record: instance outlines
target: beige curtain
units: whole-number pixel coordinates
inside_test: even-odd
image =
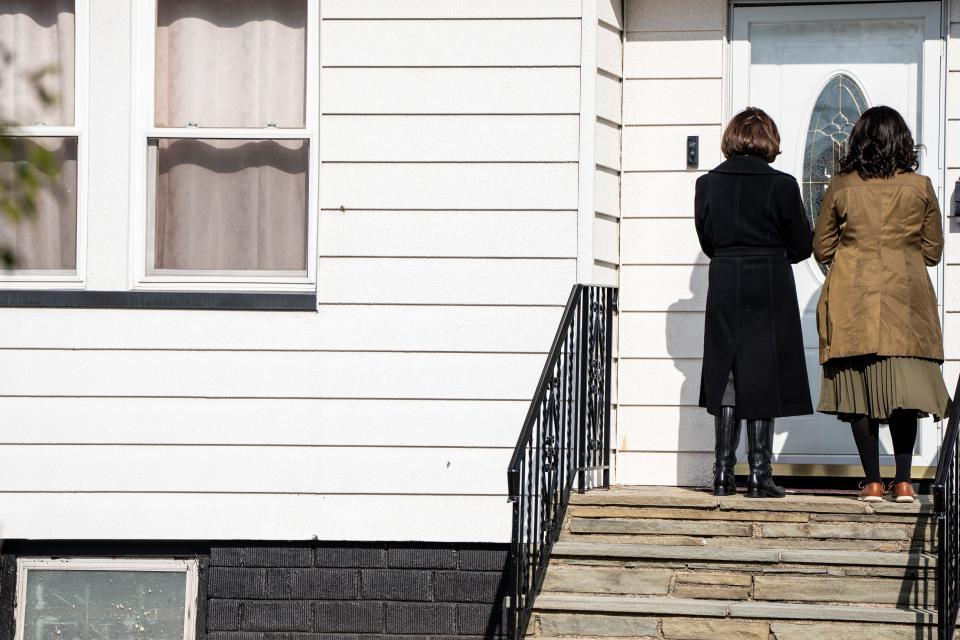
[[[203,127],[300,127],[304,125],[305,101],[307,2],[302,0],[158,0],[156,72],[156,126],[184,127],[193,124]]]
[[[74,126],[75,48],[74,0],[0,0],[0,44],[4,58],[0,66],[0,120],[19,125]],[[41,87],[55,99],[49,106],[44,104],[30,78],[41,71],[46,71],[40,80]]]
[[[308,143],[302,140],[276,141],[166,139],[156,142],[151,152],[157,154],[155,244],[154,268],[194,270],[274,270],[303,272],[306,268]]]
[[[28,162],[38,146],[53,153],[58,162],[59,174],[57,182],[43,186],[37,195],[35,215],[16,224],[4,215],[0,220],[0,246],[13,250],[16,261],[15,270],[45,270],[76,271],[77,231],[77,138],[20,138],[14,154],[8,161],[0,162],[0,173],[3,183],[14,182],[14,163],[19,162]]]

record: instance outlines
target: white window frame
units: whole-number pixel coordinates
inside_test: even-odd
[[[130,289],[141,290],[294,292],[312,292],[316,290],[320,169],[319,139],[320,119],[319,89],[320,77],[320,21],[319,0],[307,0],[306,82],[304,128],[253,128],[155,127],[155,73],[157,0],[143,0],[132,3],[132,119],[130,231]],[[201,271],[185,271],[181,274],[152,274],[147,271],[150,209],[148,182],[148,145],[150,140],[166,138],[221,139],[266,139],[305,140],[308,145],[306,275],[287,275],[265,272],[214,273]]]
[[[185,591],[183,640],[194,640],[196,627],[198,588],[198,562],[192,559],[112,558],[17,558],[17,566],[15,616],[15,631],[14,640],[24,640],[28,575],[29,571],[58,570],[140,572],[152,571],[176,573],[185,573],[186,577]]]
[[[74,0],[75,45],[74,58],[75,69],[74,106],[74,126],[55,126],[35,125],[10,127],[7,134],[12,137],[77,137],[76,256],[76,272],[71,274],[54,271],[47,273],[42,270],[0,269],[0,289],[84,289],[86,280],[87,237],[88,151],[89,57],[89,0]]]

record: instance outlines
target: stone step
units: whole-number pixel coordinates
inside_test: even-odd
[[[554,638],[631,638],[637,640],[864,640],[937,640],[935,626],[899,623],[882,624],[858,622],[833,622],[790,620],[758,620],[746,618],[698,618],[682,616],[666,616],[651,612],[640,614],[621,613],[617,614],[585,612],[573,613],[546,610],[535,613],[528,637]]]
[[[925,542],[901,541],[791,538],[790,539],[774,538],[719,536],[621,535],[617,534],[564,534],[564,540],[598,543],[606,543],[685,546],[719,548],[736,548],[775,549],[860,551],[892,553],[910,552],[921,553],[933,552],[936,548],[934,544]]]
[[[615,487],[609,490],[571,495],[571,508],[586,506],[678,508],[716,512],[721,511],[808,514],[834,514],[894,516],[927,516],[934,511],[931,496],[920,496],[919,500],[912,503],[904,504],[887,501],[876,503],[861,502],[850,496],[792,494],[783,499],[750,499],[741,495],[722,497],[716,497],[706,492],[681,488],[659,487]]]
[[[763,620],[779,620],[827,622],[864,622],[915,625],[936,624],[936,613],[929,609],[904,607],[898,608],[855,606],[826,606],[819,604],[754,602],[658,597],[642,597],[544,593],[537,597],[534,607],[537,612],[573,612],[642,614],[666,617],[676,616],[718,618],[733,618]]]
[[[677,598],[713,599],[742,601],[872,605],[883,606],[935,606],[935,580],[932,574],[906,575],[901,571],[892,575],[847,575],[841,570],[833,569],[833,573],[821,572],[813,573],[804,567],[779,567],[774,570],[746,565],[739,568],[713,569],[693,568],[682,566],[673,567],[621,566],[614,565],[598,566],[558,563],[550,565],[541,593],[568,593],[649,596],[671,596]]]
[[[552,559],[566,558],[586,558],[628,560],[694,562],[778,565],[783,564],[843,565],[858,567],[868,566],[879,567],[905,567],[931,569],[936,566],[936,556],[928,553],[894,553],[863,551],[829,550],[812,550],[785,548],[756,548],[749,546],[734,548],[721,548],[687,545],[666,545],[577,541],[574,537],[567,537],[554,544]]]
[[[594,518],[572,517],[570,524],[570,533],[578,534],[655,535],[718,537],[756,537],[772,539],[786,538],[809,540],[866,540],[911,543],[931,543],[934,539],[934,527],[915,523],[863,522],[766,522],[678,519],[626,518],[616,517]]]

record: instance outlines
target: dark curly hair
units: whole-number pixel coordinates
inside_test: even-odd
[[[884,106],[877,106],[869,109],[862,114],[853,128],[848,141],[848,151],[842,163],[841,173],[846,174],[856,172],[862,179],[881,178],[890,178],[898,172],[914,172],[919,168],[918,147],[915,143],[910,130],[903,118],[895,109]]]

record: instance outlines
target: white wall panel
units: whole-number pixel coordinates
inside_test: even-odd
[[[672,358],[660,359],[624,359],[620,361],[619,372],[620,379],[619,398],[621,405],[664,406],[697,406],[699,398],[700,378],[702,364],[700,359]]]
[[[623,124],[654,125],[720,124],[722,117],[722,100],[721,81],[717,79],[626,79],[623,88]]]
[[[579,18],[581,14],[581,0],[458,0],[454,2],[447,0],[324,0],[321,9],[324,20],[353,18],[438,19],[460,18],[467,19],[489,18],[494,19],[537,18]]]
[[[626,34],[623,76],[627,78],[720,78],[723,70],[723,31],[687,31],[685,32],[663,32],[643,33],[631,32]]]
[[[324,133],[320,151],[323,162],[342,161],[354,162],[421,161],[437,162],[502,161],[510,162],[529,161],[576,161],[578,157],[578,118],[572,115],[560,116],[382,116],[364,115],[360,116],[324,116],[322,125]]]
[[[726,0],[683,0],[682,5],[675,0],[626,0],[626,31],[644,31],[663,32],[667,31],[722,30],[725,23]]]
[[[701,407],[655,406],[623,406],[618,416],[617,445],[619,453],[631,451],[664,452],[713,452],[714,444],[714,418]]]
[[[597,75],[597,116],[611,122],[622,123],[622,100],[623,96],[622,91],[622,82],[618,80],[605,75]]]
[[[560,317],[564,299],[558,299],[555,306],[485,306],[365,305],[334,304],[321,306],[317,313],[237,311],[203,313],[185,310],[0,309],[0,349],[81,349],[275,351],[359,351],[546,352]]]
[[[946,155],[947,167],[950,169],[956,169],[960,168],[960,146],[951,142],[960,140],[960,120],[951,120],[946,123],[946,139],[948,142],[946,146]]]
[[[599,21],[617,30],[624,30],[623,9],[623,4],[622,0],[598,0],[598,17]]]
[[[620,293],[620,307],[622,311],[704,311],[706,302],[708,265],[692,266],[662,265],[664,266],[624,266],[621,270],[622,289]]]
[[[619,244],[620,226],[618,221],[601,216],[597,216],[594,221],[593,233],[594,235],[594,256],[595,260],[600,260],[609,264],[616,265],[619,263]]]
[[[688,136],[694,135],[700,137],[700,170],[709,170],[722,161],[720,146],[722,131],[719,126],[675,125],[677,126],[626,126],[623,130],[623,148],[622,163],[625,172],[640,171],[662,172],[667,171],[683,171],[691,182],[695,182],[697,171],[687,171],[686,156],[686,141]],[[665,206],[676,198],[668,198],[663,205],[656,201],[647,201],[646,206]],[[693,189],[688,192],[690,212],[692,216]],[[679,177],[672,178],[679,181]]]
[[[465,534],[482,541],[506,542],[510,541],[510,506],[503,496],[472,497],[456,496],[218,494],[159,494],[117,493],[102,494],[44,493],[40,494],[0,494],[0,538],[101,540],[108,539],[139,540],[178,539],[311,540],[366,541],[379,540],[463,542]]]
[[[324,23],[321,57],[324,67],[384,67],[507,66],[577,66],[579,62],[580,19],[537,20],[436,20],[384,20],[364,19],[360,20],[335,20]]]
[[[109,492],[121,489],[126,492],[203,493],[364,494],[408,494],[436,493],[438,487],[457,486],[460,493],[475,495],[499,495],[503,489],[504,475],[513,449],[363,447],[233,446],[185,446],[101,445],[94,446],[60,445],[1,445],[0,453],[6,463],[0,468],[0,484],[6,492]],[[40,468],[58,469],[56,473],[37,474],[31,471]],[[184,469],[203,470],[198,473],[182,473]]]
[[[620,314],[620,350],[621,358],[700,358],[703,354],[704,313],[699,311],[686,312],[625,312]]]
[[[622,264],[704,264],[708,262],[699,245],[693,220],[681,218],[636,218],[624,220],[622,226]]]
[[[401,163],[343,164],[327,163],[321,174],[321,207],[329,209],[428,209],[575,210],[577,206],[577,163],[571,163],[468,163]]]
[[[518,260],[413,259],[401,260],[379,259],[334,259],[322,258],[318,270],[318,295],[321,303],[419,304],[518,305],[563,305],[576,278],[576,260]]]
[[[519,114],[525,113],[576,114],[579,110],[579,68],[416,68],[412,69],[330,68],[323,71],[323,90],[321,94],[321,111],[326,114]]]
[[[945,313],[943,329],[944,344],[945,354],[948,359],[960,359],[960,313],[956,312]]]
[[[619,171],[621,162],[621,131],[620,127],[613,125],[606,121],[598,121],[596,125],[596,142],[597,164],[612,170]]]
[[[623,49],[622,36],[620,32],[610,28],[601,23],[598,32],[598,68],[617,77],[623,77]]]
[[[575,257],[576,239],[576,214],[572,211],[363,211],[351,210],[346,213],[336,210],[322,212],[320,219],[319,251],[321,256],[474,257]]]
[[[693,206],[696,181],[704,172],[679,170],[677,171],[648,171],[637,173],[628,172],[623,175],[623,185],[622,204],[624,218],[643,217],[683,217],[692,218],[694,214]],[[629,132],[629,141],[625,133],[625,141],[633,150],[633,145],[647,141],[655,141],[656,136],[652,136],[642,128],[631,128]],[[684,135],[661,136],[666,139],[672,149],[680,139],[685,140]],[[684,160],[675,161],[674,157],[675,153],[671,150],[669,166],[674,166]],[[640,162],[642,159],[634,149],[631,153],[634,162]],[[710,143],[701,138],[701,154],[706,151],[704,144]],[[654,163],[646,162],[640,166],[652,166]],[[677,150],[676,155],[683,153]]]
[[[595,211],[613,217],[620,217],[620,173],[600,169],[595,170],[595,183],[596,187],[595,200]]]
[[[0,354],[0,387],[4,396],[139,397],[312,398],[351,398],[521,400],[530,399],[543,365],[543,354],[496,354],[309,352],[193,352],[189,355],[172,351],[40,351],[8,350]]]
[[[960,265],[947,265],[945,268],[945,278],[946,284],[943,303],[947,312],[960,312],[960,287],[952,283],[960,283]]]
[[[628,452],[617,455],[617,480],[622,483],[634,485],[673,486],[703,486],[704,479],[708,477],[713,461],[713,454],[699,453],[638,452]]]
[[[1,444],[68,444],[213,445],[335,447],[372,447],[433,448],[440,447],[513,448],[528,407],[527,400],[491,401],[467,401],[319,399],[298,400],[259,398],[229,399],[191,398],[97,398],[93,397],[39,398],[0,398],[0,408],[6,424],[0,432]]]

